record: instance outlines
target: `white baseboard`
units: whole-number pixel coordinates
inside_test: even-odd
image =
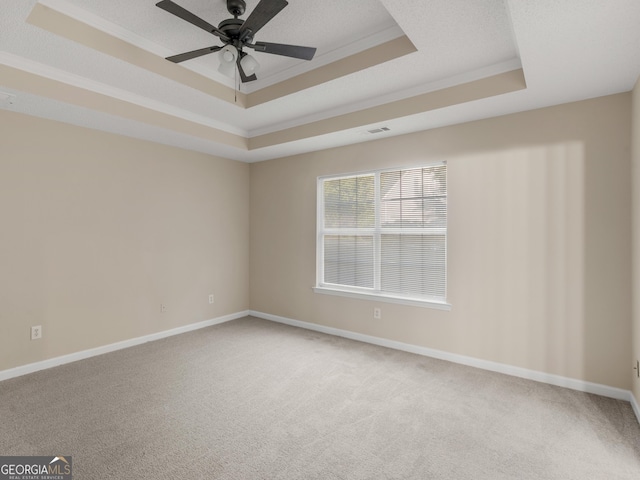
[[[637,419],[640,424],[640,406],[637,401],[633,393],[630,393],[630,402]]]
[[[288,318],[251,310],[247,310],[184,326],[58,357],[17,367],[0,372],[0,381],[9,379],[46,369],[130,347],[184,333],[238,319],[249,315],[271,321],[341,337],[447,361],[558,386],[630,402],[637,419],[640,424],[640,406],[634,396],[630,391],[608,386],[503,364],[396,341]]]
[[[633,396],[630,391],[604,385],[522,368],[433,349],[335,328],[287,318],[251,310],[250,315],[267,320],[338,336],[358,341],[448,361],[455,363],[491,371],[562,387],[626,401],[632,401]],[[635,404],[634,409],[640,423],[639,405]]]
[[[249,315],[249,310],[235,313],[196,323],[119,342],[74,353],[5,370],[0,372],[0,381],[1,381],[69,363],[126,348],[184,333],[234,320]]]

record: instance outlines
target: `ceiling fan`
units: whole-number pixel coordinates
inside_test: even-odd
[[[255,73],[259,67],[257,60],[245,52],[244,48],[250,48],[256,51],[307,60],[311,60],[315,54],[316,48],[302,46],[263,42],[254,42],[254,35],[284,8],[289,4],[286,0],[261,0],[245,20],[238,18],[246,11],[246,2],[242,0],[227,0],[227,9],[233,18],[224,20],[216,27],[209,23],[170,0],[161,0],[156,6],[218,37],[222,42],[223,46],[211,46],[171,56],[165,59],[178,63],[215,52],[220,52],[220,66],[219,71],[229,76],[233,76],[236,66],[243,83],[257,80]]]

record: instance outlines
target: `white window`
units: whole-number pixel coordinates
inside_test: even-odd
[[[446,165],[438,164],[416,168],[377,171],[346,176],[322,177],[318,179],[317,270],[316,292],[371,297],[383,300],[448,308],[446,297],[447,196]]]

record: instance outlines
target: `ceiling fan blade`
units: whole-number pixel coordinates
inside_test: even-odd
[[[223,47],[217,46],[208,47],[187,52],[180,54],[174,55],[166,58],[166,60],[169,60],[175,63],[179,63],[184,61],[202,56],[211,53],[219,51]]]
[[[190,23],[200,28],[221,38],[226,41],[228,38],[221,30],[192,13],[170,0],[161,0],[156,6]]]
[[[306,60],[311,60],[314,56],[317,48],[310,47],[263,42],[257,42],[253,45],[246,44],[257,51]]]
[[[236,60],[237,68],[240,74],[241,80],[244,83],[257,80],[256,74],[252,74],[251,76],[247,76],[244,71],[241,64],[241,59],[248,54],[242,52],[241,51]]]
[[[260,0],[260,1],[240,28],[240,38],[243,39],[254,35],[267,23],[289,4],[286,0]]]

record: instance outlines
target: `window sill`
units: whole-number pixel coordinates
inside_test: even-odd
[[[430,300],[419,300],[380,294],[356,292],[334,289],[326,287],[313,287],[313,292],[323,294],[341,296],[351,298],[371,300],[382,302],[391,303],[435,309],[447,311],[450,311],[452,307],[449,303]]]

